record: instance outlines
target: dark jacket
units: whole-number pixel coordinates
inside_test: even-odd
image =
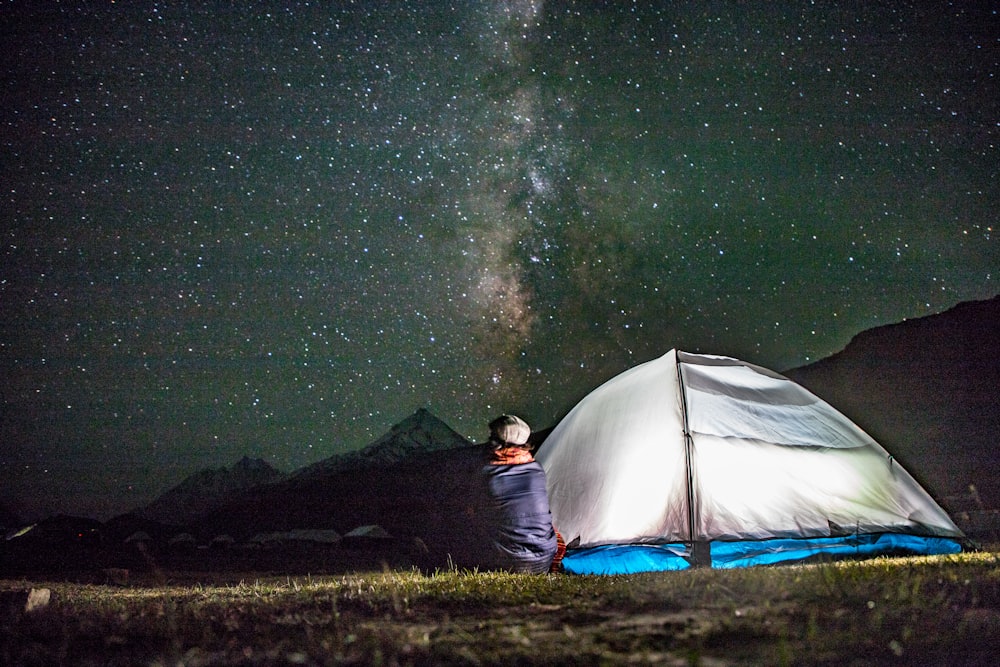
[[[489,493],[497,513],[497,521],[492,532],[493,547],[497,561],[503,568],[517,572],[542,573],[548,572],[557,548],[557,539],[553,528],[546,488],[546,479],[544,471],[538,462],[484,466],[483,471],[487,479]]]

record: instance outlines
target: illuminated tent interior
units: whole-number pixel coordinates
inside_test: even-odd
[[[566,571],[583,574],[606,574],[682,569],[699,564],[723,568],[798,561],[823,555],[836,557],[959,552],[962,534],[940,506],[888,452],[849,419],[799,385],[772,371],[728,357],[694,354],[673,350],[661,357],[629,369],[592,391],[555,427],[536,456],[546,470],[554,523],[571,547],[563,563]]]

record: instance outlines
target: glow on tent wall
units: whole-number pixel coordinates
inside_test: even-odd
[[[554,521],[568,542],[578,549],[619,545],[667,545],[690,560],[692,546],[728,543],[759,543],[763,550],[767,541],[888,534],[954,538],[962,535],[949,517],[888,452],[846,417],[796,383],[766,369],[726,357],[672,352],[623,372],[588,394],[557,426],[536,457],[546,469]]]

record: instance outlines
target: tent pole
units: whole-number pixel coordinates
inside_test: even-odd
[[[688,409],[684,382],[679,351],[675,348],[675,363],[680,394],[682,423],[685,448],[686,485],[688,508],[688,536],[691,547],[690,562],[695,566],[711,566],[710,543],[698,540],[696,534],[696,525],[697,509],[695,505],[693,469],[693,442],[688,423]]]

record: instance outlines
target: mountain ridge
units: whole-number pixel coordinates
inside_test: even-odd
[[[293,472],[292,477],[310,477],[345,470],[381,465],[393,465],[411,456],[467,446],[473,444],[426,409],[421,407],[402,421],[392,426],[389,431],[362,449],[332,456]]]
[[[466,447],[472,444],[425,408],[419,408],[380,437],[362,449],[332,456],[287,474],[280,472],[261,459],[252,459],[245,456],[233,466],[199,471],[189,476],[144,507],[132,512],[139,518],[175,525],[186,525],[197,522],[203,516],[227,504],[237,502],[240,497],[259,488],[281,483],[290,479],[304,480],[325,477],[335,473],[377,467],[389,467],[414,456]]]
[[[183,525],[211,510],[236,493],[284,479],[288,476],[262,460],[244,456],[232,466],[202,470],[189,476],[144,507],[132,512],[140,518],[167,524]]]

